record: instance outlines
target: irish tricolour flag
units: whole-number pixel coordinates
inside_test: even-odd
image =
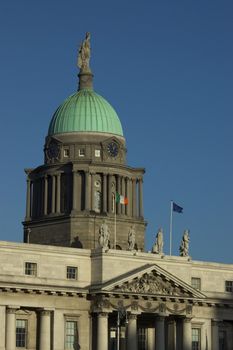
[[[117,192],[116,193],[116,203],[121,203],[119,204],[127,205],[128,203],[128,198],[123,195],[122,195]]]

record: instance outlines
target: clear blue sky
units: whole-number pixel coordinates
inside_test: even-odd
[[[95,76],[95,90],[106,98],[115,108],[122,122],[128,150],[128,163],[133,166],[142,166],[146,168],[144,187],[145,216],[148,222],[146,237],[147,249],[151,248],[157,230],[162,225],[165,236],[165,253],[169,252],[169,214],[171,198],[184,208],[184,214],[174,214],[174,240],[173,253],[177,254],[183,231],[187,227],[191,233],[190,252],[192,259],[229,262],[233,263],[233,164],[232,160],[233,138],[233,0],[206,0],[184,1],[148,0],[144,1],[130,0],[107,1],[47,0],[36,1],[26,0],[2,0],[0,6],[0,91],[1,103],[0,114],[1,126],[0,219],[1,223],[0,240],[22,241],[22,221],[25,213],[26,181],[23,169],[27,167],[35,167],[43,162],[43,145],[50,119],[57,106],[69,95],[75,91],[77,86],[76,54],[80,42],[88,30],[92,35],[92,53],[91,66]]]

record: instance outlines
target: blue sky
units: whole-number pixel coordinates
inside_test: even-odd
[[[43,145],[50,119],[57,106],[77,88],[77,74],[76,61],[77,49],[87,30],[92,34],[92,51],[91,66],[95,76],[94,85],[97,92],[105,97],[115,108],[122,122],[128,150],[128,164],[146,168],[144,183],[145,218],[148,222],[146,235],[147,249],[151,248],[156,232],[161,225],[164,229],[165,241],[165,253],[169,253],[169,231],[170,199],[184,207],[184,214],[174,214],[173,253],[177,254],[184,228],[190,229],[190,254],[193,259],[229,262],[233,264],[233,164],[232,159],[233,135],[233,2],[225,0],[167,1],[148,0],[144,1],[131,0],[105,1],[44,0],[40,1],[22,0],[3,0],[0,4],[0,85],[1,107],[0,113],[1,127],[0,217],[1,223],[0,240],[22,241],[22,221],[25,214],[26,181],[23,169],[37,166],[43,162]]]

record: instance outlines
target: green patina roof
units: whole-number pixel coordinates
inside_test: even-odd
[[[72,132],[92,132],[111,133],[117,135],[123,136],[123,132],[121,123],[115,111],[109,103],[104,98],[97,94],[91,89],[81,89],[81,90],[67,98],[58,108],[54,114],[49,126],[48,135]]]

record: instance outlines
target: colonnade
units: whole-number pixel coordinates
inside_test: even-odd
[[[147,350],[158,350],[173,349],[177,349],[176,342],[176,332],[172,335],[170,334],[168,338],[167,343],[165,337],[165,330],[166,316],[162,315],[155,315],[154,325],[155,323],[154,332],[152,328],[149,328],[151,332],[149,340],[147,344]],[[98,328],[97,333],[98,337],[97,342],[97,350],[108,350],[108,313],[99,313],[97,317],[98,318],[97,327]],[[137,314],[129,314],[128,321],[126,337],[126,350],[138,350],[137,318]],[[192,327],[191,318],[187,317],[182,317],[182,339],[180,343],[181,348],[178,348],[181,350],[192,350]],[[212,350],[219,350],[219,337],[218,333],[219,327],[218,323],[212,321],[212,343],[211,340],[208,342],[212,344]],[[175,325],[176,321],[171,321]]]
[[[178,348],[174,345],[177,337],[169,335],[169,343],[166,343],[165,334],[165,327],[168,317],[163,314],[154,315],[154,329],[150,328],[151,333],[150,342],[147,343],[147,350],[155,350],[176,349]],[[52,323],[51,310],[47,309],[41,309],[39,313],[40,320],[38,333],[39,335],[39,350],[51,350],[51,335]],[[5,330],[6,328],[5,349],[8,350],[16,350],[16,313],[19,307],[15,306],[8,306],[6,309],[6,323]],[[109,314],[106,312],[99,312],[97,315],[97,331],[96,350],[109,350],[109,331],[108,318]],[[128,320],[126,338],[126,350],[138,350],[138,314],[134,313],[130,313],[128,316]],[[187,317],[182,317],[182,341],[179,347],[183,350],[192,350],[192,327],[191,318]],[[210,340],[212,350],[219,350],[219,323],[212,319],[211,331],[212,343]]]
[[[51,311],[49,310],[44,310],[46,309],[40,311],[40,318],[39,341],[39,350],[51,350]],[[16,350],[16,314],[17,308],[13,306],[11,307],[7,307],[6,312],[6,350]]]
[[[142,176],[128,176],[117,174],[98,173],[87,171],[74,170],[72,174],[72,183],[65,183],[65,188],[62,190],[66,192],[66,199],[72,200],[71,209],[74,211],[95,211],[94,197],[95,185],[95,178],[97,174],[101,177],[101,212],[112,214],[116,209],[116,214],[129,216],[143,218],[143,180]],[[51,214],[61,214],[61,181],[63,173],[58,172],[50,175],[46,174],[37,180],[33,180],[28,177],[27,182],[27,192],[26,219],[30,221],[31,217],[44,216]],[[113,206],[113,197],[117,192],[128,199],[128,204],[123,206],[118,202],[115,209]]]

